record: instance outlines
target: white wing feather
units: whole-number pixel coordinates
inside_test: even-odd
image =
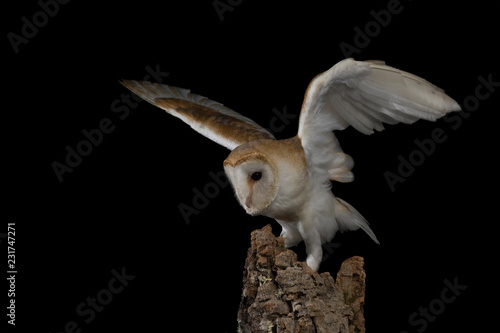
[[[306,152],[306,158],[312,173],[324,182],[331,180],[344,181],[353,181],[353,176],[350,171],[353,165],[352,159],[343,152],[332,131],[352,126],[364,134],[372,134],[375,130],[380,131],[384,129],[383,123],[391,124],[402,123],[410,124],[420,119],[434,121],[451,111],[460,111],[460,106],[441,89],[419,77],[386,65],[382,62],[358,61],[351,59],[345,59],[312,80],[306,92],[300,116],[298,135]]]

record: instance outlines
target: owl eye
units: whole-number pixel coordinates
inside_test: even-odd
[[[252,180],[256,181],[260,180],[262,176],[261,172],[254,172],[251,176]]]

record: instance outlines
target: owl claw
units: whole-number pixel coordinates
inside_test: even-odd
[[[321,261],[318,262],[314,257],[310,256],[308,256],[306,262],[309,267],[314,271],[317,272],[321,263]]]
[[[284,240],[285,246],[287,248],[289,248],[296,245],[302,241],[302,238],[298,232],[295,234],[294,234],[283,229],[280,235]]]

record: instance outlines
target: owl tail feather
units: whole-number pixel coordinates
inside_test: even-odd
[[[368,223],[364,217],[353,207],[348,203],[341,199],[334,196],[333,202],[334,202],[335,217],[341,232],[358,230],[360,228],[364,231],[378,244],[380,244],[377,238],[373,232],[370,228]]]

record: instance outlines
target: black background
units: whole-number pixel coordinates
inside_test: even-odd
[[[251,231],[270,223],[277,235],[281,227],[269,218],[247,216],[227,185],[186,223],[178,208],[180,204],[193,206],[194,189],[201,190],[212,181],[209,172],[219,173],[228,151],[191,130],[187,125],[142,101],[122,120],[111,105],[127,92],[117,79],[144,79],[148,67],[169,73],[162,82],[186,88],[224,104],[269,128],[275,109],[298,115],[305,89],[312,78],[344,58],[340,43],[355,45],[355,27],[362,29],[374,19],[370,12],[386,9],[389,1],[297,2],[233,1],[232,11],[224,12],[222,21],[210,1],[185,1],[176,5],[150,1],[119,2],[73,1],[59,7],[58,11],[16,54],[6,34],[21,34],[23,16],[31,19],[42,7],[34,0],[4,11],[4,92],[3,102],[5,203],[2,232],[6,232],[6,222],[16,222],[16,305],[16,327],[17,331],[60,332],[73,320],[83,332],[158,331],[209,332],[235,332],[243,268]],[[367,275],[366,324],[368,332],[451,332],[458,329],[473,331],[497,326],[491,303],[497,296],[496,230],[497,226],[497,138],[495,134],[499,94],[496,90],[460,123],[445,120],[387,127],[386,131],[367,137],[350,128],[337,134],[344,151],[354,157],[356,181],[349,184],[333,184],[333,192],[356,207],[368,220],[382,245],[376,245],[361,231],[337,235],[320,270],[335,275],[342,261],[353,255],[364,256]],[[443,88],[462,105],[475,94],[479,76],[499,81],[497,23],[493,4],[451,2],[437,6],[433,1],[401,1],[402,10],[353,55],[357,60],[382,59],[389,65],[414,73]],[[67,145],[74,148],[85,138],[81,130],[93,130],[107,117],[115,127],[60,183],[51,165],[55,161],[64,163]],[[392,192],[383,176],[386,171],[397,173],[400,155],[407,158],[417,147],[414,141],[428,139],[435,128],[443,130],[447,138]],[[78,305],[108,286],[113,270],[122,271],[136,277],[89,323],[75,311]],[[441,296],[445,279],[468,286],[464,292],[427,326],[410,324],[409,317]],[[277,139],[295,136],[298,126],[298,117],[276,134]],[[303,260],[304,246],[295,249]],[[8,304],[5,287],[2,306]]]

